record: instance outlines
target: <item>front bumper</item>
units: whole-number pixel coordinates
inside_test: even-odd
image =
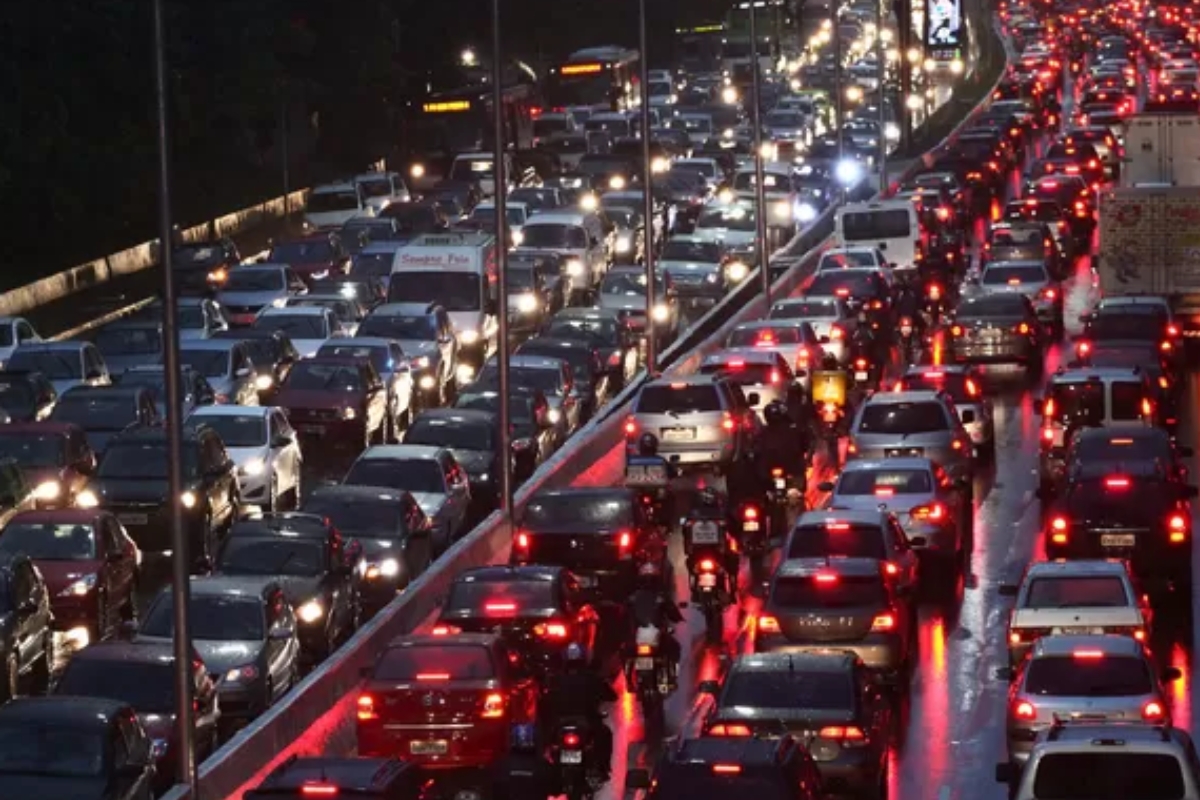
[[[309,439],[319,438],[330,445],[360,445],[365,437],[364,425],[365,421],[361,419],[344,419],[312,418],[298,413],[290,418],[294,428],[302,438]]]
[[[248,721],[262,714],[270,706],[265,683],[259,679],[248,684],[234,683],[223,681],[217,686],[219,703],[222,719],[232,719],[238,721]]]

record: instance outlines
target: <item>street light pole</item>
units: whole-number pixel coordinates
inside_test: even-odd
[[[653,173],[650,134],[650,106],[648,88],[648,46],[646,0],[639,0],[640,95],[643,174],[644,255],[646,274],[646,370],[653,375],[657,366],[657,332],[654,311],[657,304],[654,248],[656,244],[654,233]]]
[[[751,60],[751,94],[750,101],[752,116],[755,177],[755,209],[756,231],[755,259],[758,267],[763,288],[764,298],[769,307],[770,301],[770,275],[767,245],[767,217],[768,211],[765,194],[764,158],[761,120],[760,69],[758,48],[756,3],[762,0],[748,0],[749,10],[749,31],[751,42],[750,52]]]
[[[843,85],[842,45],[839,22],[839,15],[840,5],[839,0],[832,0],[830,7],[835,63],[835,106],[838,160],[839,164],[844,160],[844,115],[845,89]]]
[[[877,90],[879,145],[879,190],[882,194],[888,187],[887,169],[887,157],[888,149],[885,108],[886,50],[883,40],[883,35],[885,16],[883,9],[884,0],[878,0],[876,11],[876,45],[878,85]]]
[[[498,344],[497,353],[499,384],[499,409],[500,443],[502,454],[499,479],[500,508],[503,516],[510,524],[514,517],[512,475],[513,444],[510,414],[509,381],[509,335],[507,286],[508,282],[507,191],[507,176],[504,162],[506,137],[505,132],[500,0],[492,0],[492,29],[493,34],[492,93],[494,136],[494,206],[496,214],[496,255],[498,274],[497,298],[495,307],[498,320]]]
[[[163,319],[168,478],[168,501],[171,511],[174,677],[176,698],[177,766],[177,782],[189,786],[191,798],[199,797],[199,791],[194,750],[193,663],[193,650],[190,632],[190,556],[183,515],[181,458],[182,450],[181,390],[177,317],[177,303],[172,261],[173,236],[172,231],[168,109],[163,0],[153,0],[154,47],[160,205],[159,212],[161,257],[163,272]]]

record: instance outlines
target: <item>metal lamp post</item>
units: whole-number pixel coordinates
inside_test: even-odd
[[[639,0],[639,18],[641,137],[643,169],[644,256],[646,273],[646,370],[653,375],[657,366],[657,332],[654,312],[657,304],[654,248],[656,244],[654,233],[653,167],[650,134],[650,107],[648,85],[648,54],[646,0]]]
[[[194,721],[192,661],[193,651],[190,629],[190,559],[182,506],[183,486],[181,464],[182,439],[180,366],[176,292],[172,264],[173,247],[166,63],[162,0],[153,0],[155,76],[160,204],[159,212],[161,255],[163,274],[163,316],[164,360],[167,418],[168,493],[171,509],[174,674],[176,698],[176,726],[179,745],[177,757],[177,782],[188,785],[193,798],[199,797],[193,737]]]
[[[885,17],[883,9],[883,0],[878,0],[876,11],[876,45],[878,85],[877,92],[879,140],[878,168],[879,172],[879,189],[881,193],[885,191],[888,185],[887,170],[886,166],[888,149],[885,106],[886,50],[883,40],[883,34]]]
[[[749,23],[751,67],[751,94],[750,101],[753,132],[754,161],[755,169],[755,212],[756,228],[755,257],[762,283],[765,300],[769,307],[771,286],[767,244],[767,218],[768,210],[766,202],[764,159],[761,117],[760,70],[758,48],[756,3],[762,0],[749,0]]]
[[[842,65],[843,57],[839,21],[840,4],[838,0],[832,0],[830,8],[835,64],[834,84],[835,88],[835,114],[836,118],[835,129],[837,133],[837,155],[839,163],[845,159],[844,136],[844,129],[845,119],[844,115],[845,93],[846,89],[843,85],[843,69]]]

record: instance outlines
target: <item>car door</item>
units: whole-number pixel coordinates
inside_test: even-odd
[[[461,534],[469,504],[469,494],[466,473],[449,452],[441,455],[441,463],[446,494],[448,499],[445,508],[451,540]]]
[[[232,511],[231,498],[233,491],[233,479],[228,456],[218,436],[212,435],[203,437],[201,445],[201,470],[204,477],[204,491],[207,496],[214,524],[222,525]]]
[[[136,777],[122,778],[119,784],[125,791],[119,796],[120,800],[149,800],[154,794],[152,783],[154,775],[152,752],[152,742],[141,725],[132,714],[117,717],[116,723],[120,737],[123,738],[126,762],[130,767],[139,767]]]
[[[894,564],[898,571],[896,584],[905,587],[912,591],[916,590],[919,578],[919,566],[917,556],[910,544],[905,533],[895,518],[889,516],[885,532],[886,544],[889,563]]]
[[[137,568],[137,553],[136,546],[124,532],[116,518],[111,516],[100,517],[98,525],[101,540],[103,544],[108,578],[110,606],[114,608],[120,608],[124,599],[134,591]]]
[[[27,321],[22,319],[17,322],[16,327],[16,338],[18,345],[41,341],[41,337],[34,331],[32,327]]]
[[[280,589],[272,589],[265,602],[264,612],[267,620],[267,639],[265,643],[265,661],[273,692],[272,701],[277,699],[290,688],[289,682],[298,654],[298,642],[296,636],[294,612]]]
[[[410,579],[414,579],[427,569],[433,558],[430,522],[416,501],[407,493],[403,493],[401,500],[401,509],[402,525],[405,537],[405,546],[404,553]]]
[[[44,586],[35,573],[31,561],[22,557],[11,566],[10,608],[16,609],[15,637],[20,671],[24,673],[31,669],[43,653],[43,635],[49,624],[49,608]]]
[[[253,363],[244,347],[238,345],[231,350],[231,365],[234,388],[232,402],[239,405],[258,405],[258,396],[256,384],[256,373]]]

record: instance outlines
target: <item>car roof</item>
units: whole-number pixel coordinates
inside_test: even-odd
[[[902,377],[908,377],[923,376],[932,373],[943,373],[947,375],[969,375],[973,370],[972,366],[963,364],[951,364],[949,365],[910,365],[903,373]]]
[[[330,524],[321,516],[302,512],[283,512],[266,514],[235,521],[231,527],[228,535],[271,537],[284,534],[301,538],[327,538],[330,534]]]
[[[427,317],[432,315],[432,308],[437,304],[423,303],[388,303],[379,306],[372,310],[371,315],[386,316],[402,316]]]
[[[77,340],[64,340],[60,341],[45,341],[25,343],[19,345],[15,351],[48,352],[77,351],[91,343]]]
[[[731,671],[746,672],[776,672],[787,670],[810,672],[840,672],[853,667],[859,659],[853,652],[842,650],[831,649],[823,651],[813,651],[797,653],[775,652],[742,655],[735,660],[731,667]]]
[[[385,646],[385,650],[396,648],[417,647],[423,647],[427,646],[437,648],[472,646],[478,647],[482,646],[491,647],[501,640],[498,635],[490,633],[464,633],[449,637],[433,634],[403,634],[393,639]]]
[[[213,405],[199,406],[191,412],[188,418],[248,416],[265,418],[273,411],[283,411],[279,408],[270,406],[250,406],[221,404]]]
[[[344,498],[352,500],[367,500],[400,503],[408,493],[408,491],[384,487],[342,484],[331,484],[315,488],[309,495],[309,499],[334,498]]]
[[[0,707],[0,723],[27,722],[31,724],[68,724],[72,726],[104,727],[115,717],[127,711],[133,713],[131,707],[125,702],[105,698],[54,695],[42,697],[22,697],[9,701]]]
[[[801,526],[820,525],[831,523],[844,522],[869,525],[884,525],[889,515],[888,512],[878,509],[861,509],[853,510],[847,509],[845,510],[819,510],[805,512],[801,514],[793,525],[793,529]]]
[[[558,209],[552,209],[532,216],[526,224],[531,225],[554,224],[561,225],[582,226],[589,214],[583,212]]]
[[[469,569],[462,572],[455,578],[455,582],[498,582],[505,581],[552,582],[560,578],[567,570],[561,566],[529,564],[531,565],[493,565]]]
[[[67,397],[83,395],[104,397],[111,396],[129,398],[146,391],[145,387],[137,386],[123,386],[119,384],[101,386],[77,385],[69,388],[60,395],[59,400],[61,401]]]
[[[244,596],[261,598],[267,586],[278,585],[277,578],[269,576],[244,576],[206,575],[204,576],[193,576],[190,581],[190,592],[192,597],[205,596],[227,597],[232,596]],[[170,591],[169,586],[162,591]]]
[[[742,347],[724,349],[713,352],[704,357],[702,365],[722,364],[734,360],[738,360],[754,364],[774,365],[780,361],[781,357],[777,352],[769,349]]]
[[[1026,578],[1083,575],[1107,575],[1128,576],[1128,568],[1123,561],[1114,559],[1079,559],[1077,560],[1061,560],[1034,562],[1027,569]]]
[[[880,459],[852,459],[842,465],[842,473],[853,472],[865,472],[894,469],[933,470],[935,465],[931,459],[923,457],[906,456]]]
[[[428,419],[444,423],[470,425],[494,425],[497,419],[497,413],[478,409],[462,409],[450,407],[444,408],[432,408],[421,411],[413,422]]]
[[[882,576],[880,563],[877,559],[857,557],[828,557],[821,557],[790,559],[784,560],[777,569],[776,577],[809,577],[819,573],[832,572],[848,576],[867,576],[871,577]]]
[[[1111,380],[1125,378],[1139,378],[1143,377],[1138,367],[1080,367],[1082,368],[1067,369],[1056,372],[1051,378],[1051,383],[1085,382],[1092,380]]]
[[[1104,634],[1094,635],[1072,635],[1043,636],[1037,639],[1031,654],[1032,658],[1043,657],[1057,657],[1073,655],[1077,650],[1098,651],[1107,656],[1129,656],[1142,657],[1144,644],[1128,636]]]
[[[272,306],[263,309],[260,313],[260,317],[291,315],[323,316],[326,311],[325,307],[288,306],[284,308],[277,308]],[[346,298],[337,298],[343,300]]]
[[[884,405],[897,403],[935,402],[939,401],[941,396],[939,392],[926,390],[909,390],[897,392],[878,392],[868,397],[865,406],[878,405]]]
[[[82,427],[73,423],[45,420],[47,421],[15,422],[3,425],[0,434],[43,434],[66,435],[73,432],[83,433]]]
[[[666,765],[696,765],[714,763],[727,763],[750,767],[769,765],[776,765],[781,744],[780,740],[751,737],[703,737],[694,739],[684,739],[674,750],[669,750]]]
[[[72,655],[72,663],[79,661],[94,661],[151,664],[173,664],[175,659],[172,642],[155,642],[143,641],[99,641],[81,649]]]
[[[660,376],[643,384],[643,388],[667,386],[673,388],[687,386],[715,386],[720,379],[719,376],[695,374],[680,376]]]
[[[219,351],[226,352],[231,351],[240,344],[239,340],[231,339],[192,339],[180,343],[180,350],[207,351]]]
[[[416,460],[435,460],[445,448],[439,446],[407,444],[395,444],[391,445],[373,445],[359,455],[359,460],[382,460],[393,459]]]
[[[111,512],[107,512],[101,509],[62,508],[58,509],[42,509],[26,511],[17,514],[8,521],[5,525],[11,525],[18,522],[40,524],[89,525],[95,524],[99,519],[112,516]]]
[[[515,355],[510,356],[509,367],[521,367],[533,369],[556,370],[561,370],[562,366],[565,362],[561,359],[538,355]]]

